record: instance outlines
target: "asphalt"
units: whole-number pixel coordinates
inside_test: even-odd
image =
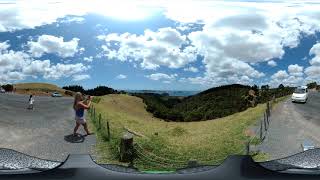
[[[303,151],[302,147],[305,141],[311,141],[315,148],[320,147],[320,92],[310,92],[308,101],[304,104],[302,103],[292,103],[290,98],[279,104],[272,110],[270,124],[264,140],[261,145],[257,146],[256,149],[266,153],[269,155],[270,160],[282,158],[290,156]]]
[[[25,95],[11,94],[0,94],[0,148],[8,148],[33,156],[44,159],[59,161],[63,161],[67,158],[68,154],[92,154],[94,157],[94,146],[96,143],[95,135],[75,137],[71,136],[75,124],[74,117],[74,113],[72,107],[73,99],[66,97],[35,97],[34,110],[27,110],[29,96]],[[81,127],[79,133],[84,135],[85,133]]]

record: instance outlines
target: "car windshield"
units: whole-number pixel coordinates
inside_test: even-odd
[[[296,88],[298,89],[295,89],[294,93],[298,94],[302,94],[306,93],[306,90],[301,88]]]
[[[0,147],[7,148],[39,158],[62,162],[71,154],[90,154],[98,164],[114,164],[134,167],[142,171],[172,171],[189,166],[202,165],[219,165],[230,155],[251,155],[254,160],[260,162],[282,158],[320,146],[319,122],[320,82],[320,3],[313,1],[307,2],[301,1],[205,0],[173,1],[121,0],[116,1],[84,0],[39,0],[22,1],[8,0],[0,5],[0,85],[4,90],[0,92]],[[292,95],[306,92],[305,86],[308,90],[306,96]]]

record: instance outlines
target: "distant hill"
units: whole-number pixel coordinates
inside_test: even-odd
[[[279,97],[291,94],[293,89],[288,87],[280,88],[259,90],[253,87],[237,84],[231,84],[233,85],[228,85],[212,88],[194,95],[183,98],[179,98],[151,93],[132,93],[136,96],[142,98],[147,106],[146,110],[152,113],[156,117],[171,121],[197,121],[213,119],[227,116],[239,112],[243,111],[250,107],[257,105],[259,103],[263,103],[271,99],[273,95]]]
[[[29,94],[42,95],[46,96],[47,95],[51,95],[52,92],[58,92],[65,96],[69,96],[65,94],[65,90],[53,84],[45,83],[19,83],[13,85],[14,89],[16,89],[16,93],[23,94]],[[70,96],[72,95],[71,93]]]

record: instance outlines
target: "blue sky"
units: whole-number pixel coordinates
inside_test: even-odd
[[[311,4],[301,1],[291,1],[263,2],[257,3],[250,1],[185,1],[184,6],[185,11],[181,11],[181,5],[178,0],[171,4],[164,0],[157,3],[145,3],[148,1],[127,1],[123,0],[105,9],[99,0],[88,4],[88,1],[80,1],[76,6],[69,1],[54,3],[47,1],[36,1],[36,7],[19,2],[9,1],[13,4],[0,4],[0,16],[5,17],[0,23],[0,84],[7,83],[32,82],[47,82],[56,84],[60,86],[78,84],[88,88],[92,88],[98,85],[105,85],[117,89],[188,90],[201,90],[221,85],[234,83],[278,86],[280,83],[291,86],[302,85],[312,81],[320,82],[320,45],[317,41],[320,37],[320,18],[319,4]],[[60,12],[55,12],[58,7]]]

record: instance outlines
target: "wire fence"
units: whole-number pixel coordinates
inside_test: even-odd
[[[253,145],[262,143],[265,139],[267,135],[268,131],[271,121],[271,117],[273,106],[273,105],[276,101],[275,97],[273,97],[272,100],[268,101],[266,104],[266,108],[263,114],[263,116],[259,122],[259,125],[255,128],[254,133],[253,131],[254,136],[251,136],[247,143],[245,148],[246,150],[246,154],[249,155],[251,150],[250,149],[250,145],[255,144]],[[257,142],[254,142],[255,141]]]
[[[108,141],[110,140],[111,136],[110,129],[110,125],[108,120],[107,119],[105,120],[103,119],[102,114],[97,112],[95,107],[92,104],[90,108],[88,111],[90,118],[94,125],[97,130],[98,131],[99,131],[102,137],[103,138]],[[102,125],[105,123],[103,122],[106,122],[106,126]]]
[[[191,167],[195,165],[217,165],[226,159],[228,157],[217,158],[219,159],[214,159],[206,161],[207,160],[202,160],[192,165],[192,160],[186,161],[162,157],[155,154],[142,147],[139,143],[134,143],[132,147],[133,153],[134,158],[132,158],[134,162],[140,162],[147,166],[151,167],[171,169],[176,169],[188,167]],[[245,146],[238,151],[231,154],[247,155],[251,154],[250,153],[250,145],[257,142],[253,141],[259,141],[259,143],[263,142],[267,134],[269,127],[271,121],[272,107],[275,101],[275,97],[272,100],[267,102],[265,111],[262,118],[259,122],[259,127],[255,128],[254,135],[249,138],[245,143]],[[93,123],[97,130],[101,133],[103,138],[110,141],[111,136],[110,131],[110,127],[108,119],[103,119],[102,114],[96,111],[96,108],[92,105],[88,112]]]

